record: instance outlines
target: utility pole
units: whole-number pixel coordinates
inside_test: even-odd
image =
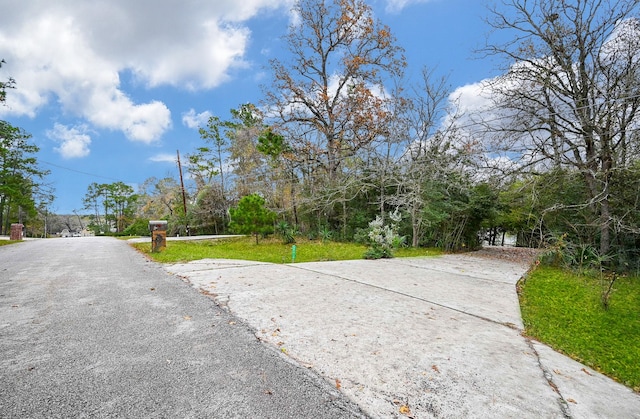
[[[189,227],[187,221],[186,223],[187,215],[186,197],[183,179],[182,167],[181,166],[179,150],[177,150],[177,162],[179,170],[180,179],[182,196],[184,214],[185,218],[185,222],[186,232],[189,237],[190,234]]]

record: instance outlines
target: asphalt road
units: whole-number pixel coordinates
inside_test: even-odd
[[[124,242],[110,238],[69,238],[31,241],[0,247],[0,418],[136,417],[173,418],[338,418],[363,416],[359,408],[318,375],[287,360],[286,356],[259,342],[251,328],[214,304],[211,299],[149,261]]]

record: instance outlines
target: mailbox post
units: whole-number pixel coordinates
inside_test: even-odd
[[[23,224],[11,224],[10,236],[10,240],[22,240],[23,238]]]
[[[157,221],[149,221],[149,229],[151,233],[151,241],[152,239],[151,248],[152,252],[159,252],[166,247],[166,243],[167,221],[162,220]]]

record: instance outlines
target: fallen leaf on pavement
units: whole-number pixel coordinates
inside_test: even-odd
[[[191,320],[192,318],[192,317],[188,315],[184,315],[186,316],[183,316],[184,320]]]
[[[399,412],[404,415],[408,416],[412,415],[411,414],[410,408],[407,405],[403,405],[399,408]]]
[[[341,381],[339,379],[335,379],[336,387],[338,389],[342,388],[341,387]]]

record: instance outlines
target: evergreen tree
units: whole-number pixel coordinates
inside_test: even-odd
[[[257,245],[259,240],[259,235],[264,235],[273,231],[273,224],[275,220],[276,214],[265,207],[265,200],[257,194],[251,194],[243,197],[239,202],[237,207],[229,209],[231,218],[230,229],[234,232],[240,234],[251,234],[255,236]]]

